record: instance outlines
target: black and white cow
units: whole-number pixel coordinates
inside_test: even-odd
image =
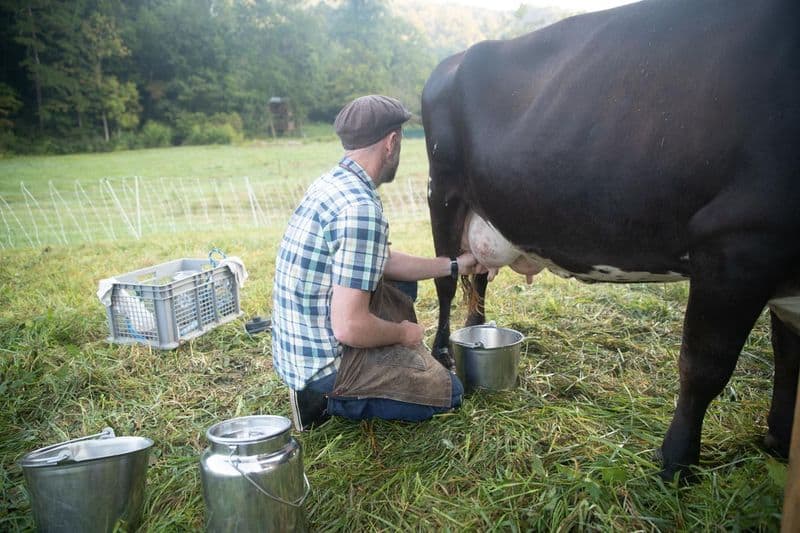
[[[650,0],[610,10],[577,16],[513,40],[482,42],[443,61],[433,72],[423,91],[422,110],[430,168],[429,203],[436,254],[453,255],[468,246],[486,266],[507,266],[528,276],[546,268],[560,275],[586,281],[633,282],[690,279],[690,289],[679,362],[680,390],[676,411],[661,448],[665,478],[698,462],[702,423],[708,404],[725,387],[754,322],[774,295],[800,282],[800,9],[797,0],[730,2],[723,0]],[[800,356],[799,331],[772,311],[775,376],[766,443],[784,455],[788,451]],[[441,313],[433,353],[448,365],[449,310],[457,285],[453,279],[436,281]],[[475,280],[482,301],[487,282],[485,274]],[[470,313],[468,325],[483,322],[482,313]]]

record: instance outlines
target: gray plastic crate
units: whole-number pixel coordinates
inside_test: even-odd
[[[111,305],[107,310],[110,331],[109,342],[130,344],[135,343],[147,344],[159,349],[173,349],[183,342],[199,336],[215,327],[235,319],[241,315],[238,286],[235,277],[227,266],[213,268],[208,259],[179,259],[117,276],[112,290]]]

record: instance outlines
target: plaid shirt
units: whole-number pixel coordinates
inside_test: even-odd
[[[342,347],[334,336],[331,324],[331,299],[334,285],[371,291],[376,288],[388,257],[388,227],[374,183],[362,168],[350,158],[343,158],[339,165],[316,180],[309,188],[299,206],[292,215],[278,251],[273,292],[272,337],[273,366],[280,377],[293,389],[302,390],[308,382],[330,375],[335,371],[334,362],[341,355]]]

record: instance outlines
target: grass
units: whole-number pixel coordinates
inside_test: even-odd
[[[335,142],[303,144],[299,141],[265,141],[234,145],[189,146],[115,152],[98,154],[79,154],[56,156],[24,156],[0,160],[0,174],[3,178],[0,194],[19,194],[19,183],[24,182],[46,192],[47,182],[51,180],[57,185],[65,184],[71,185],[74,180],[93,181],[102,178],[116,178],[136,176],[161,177],[223,178],[246,176],[256,179],[262,178],[283,179],[295,173],[306,177],[305,173],[317,173],[328,168],[338,152]]]
[[[529,286],[510,272],[503,272],[489,287],[488,318],[525,333],[518,388],[507,392],[471,394],[459,410],[418,425],[379,421],[356,423],[336,419],[309,433],[298,434],[312,490],[305,508],[313,529],[324,531],[398,530],[619,531],[777,530],[787,466],[764,453],[758,444],[766,429],[772,374],[768,321],[762,316],[751,335],[730,384],[710,408],[705,423],[698,482],[687,487],[661,483],[652,456],[669,424],[677,392],[677,361],[687,284],[587,285],[542,274]],[[204,509],[198,467],[208,426],[225,419],[246,414],[290,415],[285,389],[271,368],[270,334],[249,337],[242,328],[246,317],[268,314],[275,252],[283,227],[154,235],[140,241],[128,240],[4,250],[0,273],[0,531],[30,530],[33,525],[18,459],[35,448],[113,427],[119,435],[144,435],[154,440],[142,529],[146,531],[193,531],[203,529]],[[244,316],[170,352],[108,344],[104,310],[94,294],[98,279],[179,257],[204,257],[213,245],[243,258],[251,277],[241,294]],[[394,247],[417,254],[433,254],[429,225],[424,221],[404,221],[391,225]],[[417,313],[432,343],[438,307],[432,282],[421,283]],[[182,157],[178,151],[164,152],[165,166]],[[464,308],[457,302],[453,325],[463,323]],[[238,156],[237,148],[214,153]],[[227,155],[217,162],[227,168]]]
[[[139,176],[146,178],[198,178],[202,180],[249,177],[256,182],[306,181],[333,166],[343,151],[338,140],[329,136],[318,136],[318,142],[291,138],[272,140],[250,141],[235,145],[190,146],[124,151],[96,154],[78,154],[55,156],[21,156],[0,159],[0,194],[10,202],[20,197],[20,182],[24,182],[34,195],[45,196],[48,191],[48,182],[52,180],[57,187],[71,187],[76,180],[86,184],[102,178],[112,179]],[[409,138],[404,141],[400,175],[427,176],[427,161],[424,150],[424,140],[420,138]]]

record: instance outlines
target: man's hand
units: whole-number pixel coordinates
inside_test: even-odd
[[[459,275],[482,274],[489,273],[490,269],[479,263],[472,252],[465,252],[456,258],[459,268]]]
[[[423,339],[423,328],[416,323],[408,322],[397,323],[383,320],[369,311],[370,293],[366,291],[334,285],[331,303],[331,325],[335,337],[340,343],[357,348],[368,348],[393,345],[400,343],[406,346],[411,347],[418,345]]]
[[[406,320],[400,323],[403,329],[403,339],[402,344],[407,347],[413,347],[419,345],[422,341],[424,333],[424,329],[418,324]]]

